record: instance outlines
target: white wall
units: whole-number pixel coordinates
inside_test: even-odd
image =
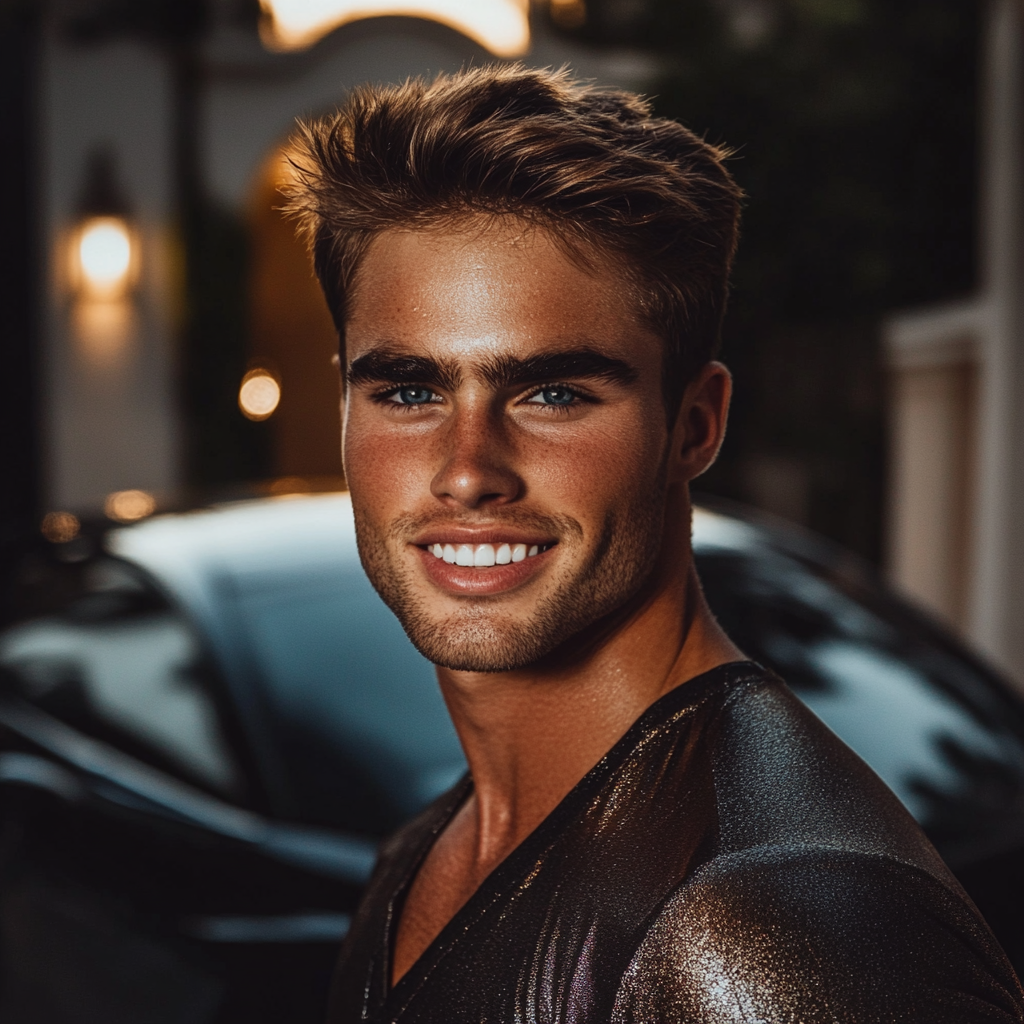
[[[176,398],[174,306],[178,287],[173,274],[172,86],[169,65],[158,50],[133,41],[75,46],[51,32],[42,64],[42,166],[45,179],[43,216],[50,258],[44,353],[44,426],[46,501],[50,509],[97,508],[109,492],[130,488],[171,492],[181,481],[180,425]],[[336,32],[305,54],[266,53],[255,35],[220,24],[203,53],[207,84],[202,98],[200,151],[207,190],[228,209],[243,210],[265,158],[293,131],[296,117],[337,107],[352,86],[363,81],[396,81],[493,59],[476,44],[454,32],[420,20],[390,18],[357,23]],[[142,241],[141,280],[126,308],[86,308],[70,294],[65,268],[67,236],[74,223],[88,158],[97,145],[111,148]],[[541,36],[526,61],[543,66],[569,63],[581,73],[610,84],[637,86],[652,74],[650,64],[630,53],[597,54]]]
[[[132,488],[158,491],[173,487],[178,481],[179,435],[175,402],[169,278],[168,237],[172,195],[170,136],[170,85],[167,67],[156,52],[139,44],[123,43],[83,47],[48,40],[42,65],[42,123],[45,127],[40,164],[45,180],[43,217],[49,257],[44,353],[44,446],[46,462],[46,501],[51,509],[96,507],[110,491]],[[67,236],[74,223],[89,155],[96,146],[107,146],[114,154],[125,195],[133,209],[141,243],[140,279],[133,299],[121,308],[84,308],[70,296],[66,274]]]

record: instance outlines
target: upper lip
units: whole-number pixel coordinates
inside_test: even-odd
[[[505,544],[550,545],[556,542],[553,537],[510,527],[489,526],[471,527],[450,527],[436,526],[425,530],[412,539],[411,544],[422,547],[428,547],[435,544],[470,545],[488,544],[497,545]]]

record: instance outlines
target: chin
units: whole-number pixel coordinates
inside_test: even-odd
[[[461,615],[440,621],[430,621],[421,615],[400,615],[400,618],[408,636],[419,652],[437,666],[456,671],[490,673],[506,672],[523,669],[541,660],[556,647],[561,638],[533,624],[496,620],[493,616],[469,617]]]
[[[455,600],[440,596],[421,576],[419,560],[409,560],[405,539],[409,529],[395,529],[390,546],[388,535],[363,519],[355,504],[357,541],[364,569],[377,592],[396,615],[414,646],[435,665],[455,671],[490,673],[510,672],[536,666],[575,638],[588,636],[593,626],[628,605],[654,573],[662,545],[662,490],[656,489],[640,503],[606,524],[603,532],[590,547],[573,558],[561,557],[552,567],[542,588],[510,595]]]

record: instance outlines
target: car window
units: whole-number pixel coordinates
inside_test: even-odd
[[[237,585],[237,608],[269,702],[271,725],[284,752],[297,814],[305,820],[361,831],[388,832],[456,782],[465,770],[464,758],[440,694],[433,667],[413,648],[397,620],[378,597],[357,562],[312,570],[247,577]]]
[[[863,584],[853,585],[829,569],[775,548],[764,534],[727,523],[724,534],[716,526],[695,534],[695,553],[705,593],[721,624],[748,656],[777,671],[822,720],[871,765],[948,855],[961,845],[994,840],[996,833],[1024,822],[1024,751],[1019,704],[1007,693],[1004,684],[884,591]]]
[[[112,743],[147,762],[221,794],[237,796],[241,788],[240,772],[225,737],[212,688],[211,669],[192,626],[135,567],[116,559],[101,557],[82,565],[62,565],[30,558],[14,582],[20,615],[0,628],[0,661],[7,689],[85,733]]]

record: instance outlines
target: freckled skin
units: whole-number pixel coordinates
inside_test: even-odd
[[[586,268],[571,260],[546,231],[510,219],[470,219],[434,230],[390,231],[373,241],[358,274],[346,332],[346,365],[370,353],[423,357],[457,368],[457,380],[449,387],[430,386],[430,401],[413,407],[384,382],[360,382],[347,388],[343,411],[343,449],[364,566],[417,645],[438,663],[438,678],[473,774],[474,793],[435,844],[411,888],[398,929],[393,977],[400,978],[492,869],[531,832],[649,705],[670,689],[740,655],[714,622],[700,592],[690,553],[688,483],[712,463],[724,434],[731,383],[725,368],[712,362],[689,384],[676,420],[668,424],[662,397],[662,341],[637,321],[626,281],[610,266]],[[516,526],[542,532],[555,543],[524,581],[502,593],[476,597],[451,592],[430,577],[417,537],[447,525],[486,529]],[[583,346],[630,366],[632,380],[554,379],[580,399],[555,409],[537,387],[499,387],[484,371],[499,356],[521,359],[576,350]]]

